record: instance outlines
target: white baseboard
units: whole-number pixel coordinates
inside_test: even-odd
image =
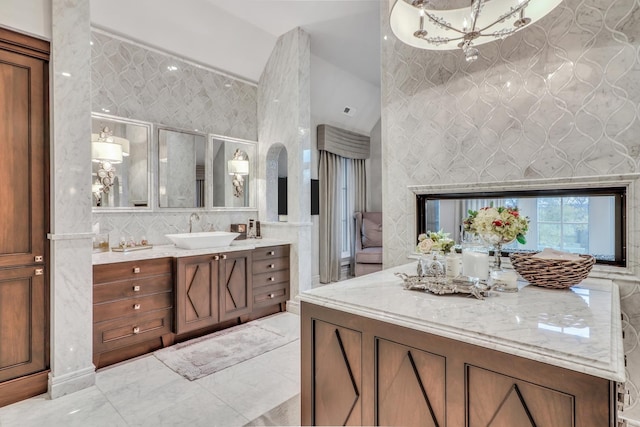
[[[49,372],[48,388],[48,392],[51,399],[55,399],[90,387],[95,385],[95,368],[92,364],[92,366],[81,370],[54,376]]]
[[[300,313],[300,302],[298,298],[293,298],[295,299],[289,300],[286,303],[286,311],[289,312],[299,315]]]

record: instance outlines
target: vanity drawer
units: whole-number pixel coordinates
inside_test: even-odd
[[[257,260],[253,259],[253,274],[259,274],[273,272],[283,270],[289,270],[289,258],[288,257],[284,258],[267,259]]]
[[[98,304],[94,304],[94,322],[99,322],[129,316],[134,316],[143,313],[172,307],[173,303],[173,292],[162,293],[134,298],[128,298],[106,303]]]
[[[139,316],[123,318],[113,320],[94,324],[94,338],[93,353],[100,353],[135,344],[159,337],[163,335],[171,333],[172,327],[172,310],[166,309],[145,313]]]
[[[145,277],[137,279],[95,285],[93,289],[93,300],[94,304],[112,301],[127,298],[136,297],[163,292],[169,292],[173,290],[173,279],[171,274],[164,274],[164,275]]]
[[[152,276],[166,274],[171,274],[172,270],[172,258],[162,258],[156,259],[97,265],[93,266],[93,280],[94,284],[134,279],[146,276]]]
[[[268,286],[280,283],[289,281],[289,270],[279,270],[281,271],[276,271],[253,275],[253,288],[255,289],[259,287]]]
[[[282,245],[280,246],[275,246],[255,248],[253,251],[253,260],[272,259],[276,258],[289,257],[289,245]]]
[[[276,304],[284,302],[288,299],[288,283],[283,283],[279,284],[260,288],[259,291],[254,291],[253,298],[253,307],[262,307]]]

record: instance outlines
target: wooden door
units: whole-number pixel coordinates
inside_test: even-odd
[[[46,234],[46,166],[45,139],[47,135],[47,110],[46,106],[47,94],[47,61],[18,52],[20,46],[15,47],[7,44],[3,40],[10,32],[0,29],[0,150],[2,161],[0,169],[0,268],[44,263]]]
[[[250,313],[252,309],[252,292],[251,251],[239,251],[220,255],[219,299],[220,297],[220,313],[221,321],[232,319]]]
[[[362,336],[361,332],[349,329],[314,319],[313,324],[312,364],[313,368],[312,385],[313,392],[312,425],[342,425],[357,426],[362,424]]]
[[[206,255],[200,256],[181,258],[177,260],[176,272],[177,276],[176,297],[176,333],[180,334],[213,325],[219,322],[218,297],[218,286],[219,268],[218,255]]]
[[[445,426],[446,359],[442,356],[426,352],[390,341],[382,339],[376,339],[376,368],[376,425],[393,425],[431,427]]]
[[[40,267],[27,267],[23,268],[0,270],[0,381],[6,381],[47,369],[47,355],[46,350],[47,344],[46,327],[46,291],[44,275],[40,273]]]
[[[49,320],[47,267],[48,189],[48,73],[49,43],[0,28],[0,158],[2,162],[0,169],[0,407],[45,392],[47,388],[47,371],[49,363],[48,328]]]

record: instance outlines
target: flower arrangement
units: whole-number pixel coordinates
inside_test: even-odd
[[[445,233],[441,230],[437,232],[426,231],[428,232],[418,235],[418,244],[416,248],[417,252],[425,254],[434,251],[440,251],[447,253],[451,250],[454,245],[454,240],[448,237],[450,233]]]
[[[490,206],[482,208],[478,211],[468,210],[468,217],[463,220],[464,230],[478,235],[484,238],[499,238],[504,242],[510,242],[515,239],[522,244],[526,244],[526,240],[525,235],[528,230],[529,219],[520,215],[517,208],[497,207]]]

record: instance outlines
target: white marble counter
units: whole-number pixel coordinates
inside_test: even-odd
[[[484,300],[458,295],[439,296],[424,292],[404,290],[402,279],[395,276],[395,272],[415,273],[416,263],[409,264],[307,291],[300,295],[301,301],[469,343],[622,383],[625,377],[618,287],[610,280],[588,279],[568,290],[545,289],[524,283],[519,283],[520,291],[514,294],[494,293]]]
[[[233,241],[230,246],[191,250],[178,248],[173,245],[163,245],[155,246],[151,249],[127,252],[105,252],[95,253],[91,256],[93,265],[105,264],[132,261],[170,257],[183,257],[244,250],[249,250],[261,247],[289,244],[291,242],[275,239],[247,239]]]

